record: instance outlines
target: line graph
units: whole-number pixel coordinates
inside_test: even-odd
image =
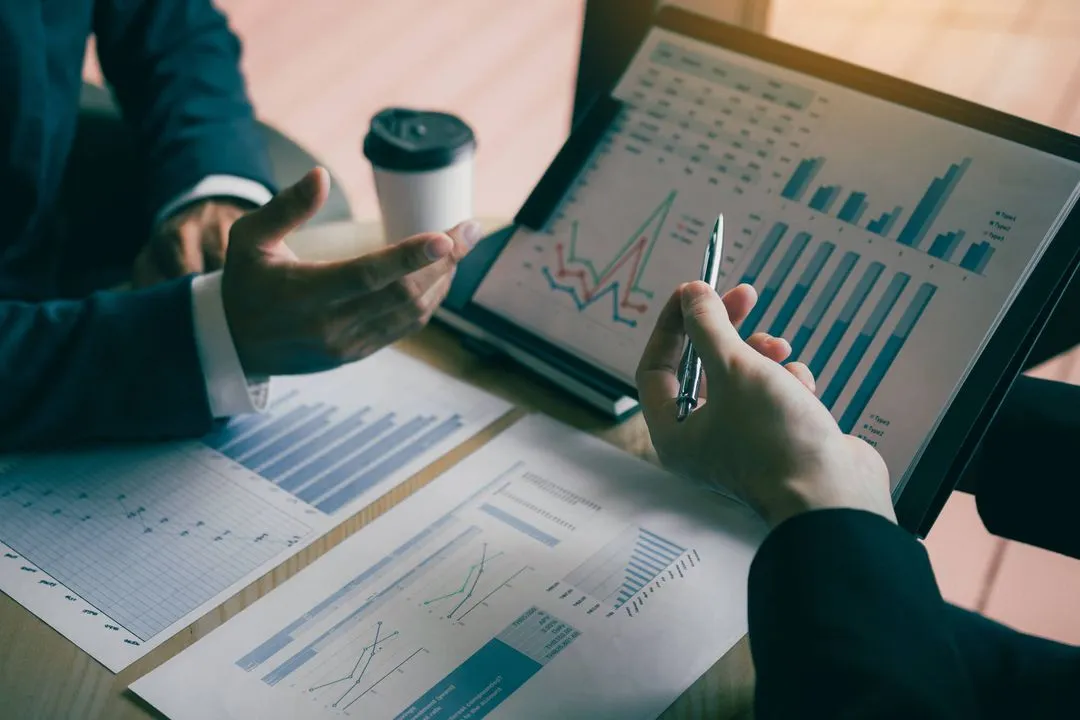
[[[598,263],[578,253],[579,223],[575,220],[571,222],[568,248],[561,242],[555,245],[555,268],[544,266],[541,270],[552,290],[569,294],[580,312],[610,295],[612,306],[612,321],[636,328],[638,321],[632,314],[641,314],[649,310],[647,301],[653,299],[653,292],[642,286],[641,279],[646,270],[677,193],[672,190],[626,240],[608,263],[598,270]]]
[[[209,452],[192,443],[188,452],[166,451],[156,447],[134,448],[106,456],[90,451],[28,457],[0,474],[0,539],[18,555],[49,574],[62,587],[93,606],[109,619],[108,626],[124,629],[143,643],[311,533],[310,526],[222,475]]]
[[[383,645],[393,640],[399,636],[399,631],[395,630],[387,635],[382,635],[383,621],[377,621],[372,642],[362,648],[355,664],[348,675],[309,688],[309,692],[316,692],[348,681],[352,682],[342,694],[332,703],[332,707],[338,707],[353,690],[362,683],[375,655],[382,650]]]
[[[447,599],[461,597],[461,599],[447,615],[451,618],[457,610],[471,598],[484,571],[487,563],[492,561],[502,555],[502,551],[495,553],[489,557],[487,553],[487,543],[483,542],[481,548],[481,556],[479,561],[470,565],[464,579],[458,589],[423,602],[422,606],[428,606]]]

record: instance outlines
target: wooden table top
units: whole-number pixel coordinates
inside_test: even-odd
[[[500,358],[481,357],[464,349],[449,331],[435,325],[399,343],[397,347],[443,371],[513,402],[515,409],[496,423],[420,472],[245,589],[118,674],[114,674],[3,593],[0,597],[0,718],[66,718],[122,720],[162,716],[126,690],[130,684],[232,617],[360,528],[484,444],[527,412],[540,412],[599,437],[635,455],[656,463],[646,427],[640,415],[617,425],[578,402],[553,385]],[[748,642],[745,636],[662,715],[665,720],[692,718],[752,718],[753,671]],[[380,242],[378,224],[328,226],[301,232],[289,243],[304,259],[328,259],[364,251]]]

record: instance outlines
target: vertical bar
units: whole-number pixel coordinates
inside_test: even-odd
[[[838,214],[838,219],[845,222],[852,223],[857,223],[860,215],[865,208],[866,193],[852,191],[842,206]]]
[[[966,157],[960,164],[951,164],[945,175],[932,181],[927,191],[917,205],[915,210],[898,237],[898,242],[917,249],[923,239],[969,166],[972,159]]]
[[[942,259],[947,262],[950,262],[957,248],[966,235],[966,230],[959,230],[954,233],[949,245],[945,249]]]
[[[888,213],[886,212],[877,218],[868,222],[866,227],[867,231],[877,234],[881,234],[881,230],[888,218]]]
[[[322,452],[335,442],[362,425],[365,416],[370,408],[363,408],[335,424],[326,432],[298,445],[285,455],[256,470],[264,477],[276,482],[300,465]]]
[[[770,230],[747,269],[741,282],[753,285],[761,271],[776,248],[781,238],[788,229],[787,223],[777,222]]]
[[[880,235],[887,236],[895,225],[900,215],[902,214],[903,210],[902,206],[896,206],[893,211],[889,213],[888,217],[880,231]]]
[[[974,273],[975,272],[982,275],[990,259],[994,252],[994,248],[987,243],[984,242],[984,248],[983,253],[975,267]]]
[[[327,450],[309,462],[302,465],[278,481],[279,487],[293,493],[373,441],[388,430],[394,427],[394,415],[390,413],[366,426],[362,426],[358,431],[347,437],[343,441]]]
[[[937,235],[928,252],[929,255],[936,258],[942,258],[956,235],[953,231]]]
[[[815,377],[819,376],[831,357],[854,317],[877,281],[884,269],[884,264],[875,261],[868,266],[852,293],[843,307],[839,316],[834,322],[810,363],[809,368]]]
[[[421,431],[434,420],[434,418],[418,416],[388,434],[377,439],[360,452],[328,472],[317,480],[295,494],[302,500],[313,505],[324,495],[333,491],[342,483],[355,476],[357,472],[373,464]]]
[[[801,275],[797,283],[774,320],[767,332],[775,337],[781,337],[786,331],[788,325],[835,248],[834,244],[827,242],[820,245]]]
[[[786,280],[792,269],[806,247],[811,237],[808,233],[800,232],[795,237],[780,262],[773,271],[766,286],[763,290],[753,309],[743,322],[739,332],[745,339],[752,334],[771,304],[779,289]]]
[[[828,213],[842,189],[838,186],[820,186],[815,192],[809,204],[810,208],[816,211],[824,213]]]
[[[853,375],[873,339],[910,280],[910,276],[905,273],[896,273],[853,343],[844,357],[822,396],[822,402],[831,410],[837,398]]]
[[[979,264],[985,251],[988,246],[985,242],[970,244],[960,263],[961,268],[974,272]]]
[[[850,433],[898,355],[904,344],[934,295],[937,288],[929,283],[923,283],[920,287],[908,308],[897,324],[878,357],[877,357],[855,392],[849,405],[841,417],[839,424],[843,432]]]
[[[384,461],[368,470],[339,489],[318,505],[319,510],[331,514],[356,498],[436,445],[452,435],[464,425],[459,415],[452,415],[407,446],[399,450]]]
[[[809,185],[816,176],[824,162],[824,158],[809,158],[801,161],[792,175],[781,194],[784,198],[795,201],[800,201]]]
[[[820,321],[826,311],[831,305],[856,264],[859,256],[856,252],[848,251],[843,257],[827,283],[822,293],[815,302],[792,342],[792,352],[789,358],[790,362],[796,360],[817,328]]]

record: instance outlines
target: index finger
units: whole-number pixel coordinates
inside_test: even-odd
[[[685,342],[680,296],[682,285],[671,296],[662,309],[639,362],[635,378],[642,410],[650,427],[659,422],[675,422],[674,403],[679,391],[677,372]]]
[[[458,225],[447,233],[435,232],[417,234],[399,242],[356,258],[322,264],[317,271],[320,286],[329,294],[337,297],[371,293],[379,290],[413,273],[436,264],[444,260],[450,265],[457,263],[468,253],[478,232],[476,224],[471,220]]]

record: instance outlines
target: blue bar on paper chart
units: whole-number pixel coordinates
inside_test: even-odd
[[[976,264],[974,272],[981,274],[983,273],[990,259],[994,252],[994,248],[988,244],[984,243],[984,248],[983,253],[977,264]]]
[[[842,206],[838,214],[838,219],[842,221],[854,224],[858,222],[866,206],[866,193],[860,192],[852,192]]]
[[[273,416],[268,415],[252,414],[243,417],[237,418],[203,436],[201,442],[205,445],[214,449],[219,449],[246,433],[273,420]]]
[[[316,435],[331,423],[330,418],[335,411],[332,407],[327,409],[302,423],[298,426],[280,436],[264,447],[243,457],[239,461],[250,470],[257,472],[259,467],[275,458],[288,452]]]
[[[480,509],[492,517],[497,519],[509,526],[549,547],[553,547],[560,543],[558,539],[509,513],[497,507],[484,503]]]
[[[869,346],[910,280],[910,276],[905,273],[896,273],[865,323],[862,329],[846,353],[837,370],[821,397],[822,403],[831,410],[837,399],[852,377]]]
[[[278,484],[281,488],[294,493],[322,474],[354,454],[387,431],[394,427],[394,415],[390,413],[366,426],[361,426],[359,430],[348,436],[341,442],[307,463],[302,465],[280,480]]]
[[[967,232],[960,230],[953,232],[949,232],[938,235],[928,251],[929,255],[943,260],[947,262],[951,260],[952,256]]]
[[[300,443],[291,451],[266,466],[256,470],[264,477],[276,482],[280,480],[301,465],[314,457],[340,439],[344,437],[363,424],[364,417],[370,408],[363,408],[333,425],[325,432],[308,441]]]
[[[817,328],[820,321],[826,311],[832,304],[859,259],[859,254],[848,250],[843,257],[827,283],[822,293],[814,303],[792,342],[792,351],[788,361],[795,361],[801,353]]]
[[[828,213],[841,191],[840,186],[821,186],[814,194],[809,204],[811,209],[824,213]]]
[[[835,248],[834,244],[827,242],[820,245],[812,257],[810,262],[802,273],[795,287],[792,291],[768,329],[768,333],[776,337],[781,337],[786,331],[788,325]]]
[[[417,416],[384,436],[378,438],[365,448],[296,493],[301,500],[313,505],[324,495],[333,491],[341,484],[354,478],[359,471],[370,466],[419,433],[429,424],[434,421],[434,417],[421,417]]]
[[[263,679],[267,684],[272,686],[278,683],[288,675],[302,666],[317,654],[312,648],[306,648],[289,659],[289,660],[276,668]]]
[[[801,161],[785,186],[781,194],[784,198],[795,201],[800,201],[808,187],[819,171],[824,162],[824,158],[809,158]]]
[[[326,514],[331,514],[355,499],[380,482],[405,466],[459,430],[463,424],[459,415],[452,415],[405,447],[400,449],[389,457],[352,480],[319,503],[317,507]]]
[[[901,350],[907,339],[934,295],[937,288],[929,283],[923,283],[920,287],[908,308],[897,324],[880,353],[873,363],[854,394],[850,403],[839,421],[840,428],[846,434],[851,432],[874,394]]]
[[[851,322],[880,276],[884,269],[884,264],[875,261],[869,265],[842,309],[840,314],[829,329],[828,333],[811,360],[809,367],[814,376],[818,377],[834,353],[840,341],[849,328]]]
[[[623,581],[615,606],[616,610],[648,585],[667,567],[671,565],[687,549],[643,528],[639,528],[636,541],[624,571]]]
[[[219,451],[232,459],[237,460],[244,455],[286,432],[318,411],[323,406],[317,405],[301,405],[294,408],[258,429],[246,437],[237,440],[220,448]]]
[[[468,718],[478,720],[488,715],[581,635],[580,631],[534,606],[485,644],[446,676],[395,716],[395,720],[416,720],[420,718]]]
[[[777,222],[772,227],[747,268],[741,281],[752,285],[756,283],[758,276],[765,266],[788,227],[785,223]]]
[[[971,162],[969,157],[959,163],[951,165],[943,177],[934,179],[913,212],[911,217],[896,241],[914,248],[918,248],[958,183],[965,173]]]
[[[740,333],[745,338],[752,334],[771,304],[773,300],[808,244],[811,237],[808,233],[800,232],[795,237],[779,263],[771,274],[768,281],[752,311],[745,319],[740,328]]]

